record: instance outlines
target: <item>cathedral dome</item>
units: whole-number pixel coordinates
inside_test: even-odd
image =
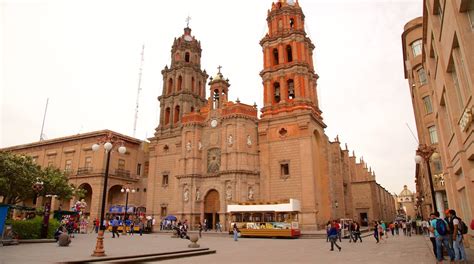
[[[404,189],[402,191],[399,195],[400,196],[412,196],[413,194],[409,189],[408,191],[407,185],[404,185]]]

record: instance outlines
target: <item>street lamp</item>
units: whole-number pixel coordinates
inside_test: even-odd
[[[122,193],[126,193],[126,201],[125,206],[124,221],[128,220],[127,219],[128,202],[129,195],[130,191],[131,193],[135,193],[135,189],[130,189],[129,187],[125,188],[122,187],[121,191]]]
[[[432,176],[431,172],[430,163],[429,164],[430,159],[439,159],[440,155],[436,152],[435,153],[435,148],[432,146],[428,146],[425,144],[420,144],[416,152],[415,163],[420,164],[424,161],[425,161],[428,173],[429,182],[430,188],[433,207],[433,210],[437,211],[436,207],[436,203],[435,192],[433,184]]]
[[[92,256],[105,256],[105,251],[103,246],[103,242],[105,229],[104,221],[105,211],[105,206],[107,189],[109,170],[110,154],[114,146],[112,145],[117,142],[122,145],[118,148],[119,154],[123,154],[126,152],[126,148],[123,144],[123,141],[109,133],[105,137],[100,140],[98,145],[97,143],[92,145],[92,150],[97,152],[100,148],[100,145],[103,145],[106,155],[107,155],[106,160],[106,166],[105,170],[103,190],[102,197],[101,211],[100,220],[100,230],[99,230],[95,249],[93,252]]]

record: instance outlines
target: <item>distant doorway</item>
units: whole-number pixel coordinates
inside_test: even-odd
[[[368,226],[368,218],[367,213],[360,213],[360,216],[361,226]]]
[[[212,190],[207,193],[207,194],[204,200],[204,217],[207,227],[207,229],[216,229],[216,223],[220,222],[219,221],[219,214],[220,207],[219,194],[216,190]]]

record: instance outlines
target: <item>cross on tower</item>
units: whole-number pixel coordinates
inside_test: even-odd
[[[191,18],[188,14],[188,16],[185,21],[186,21],[187,25],[187,27],[189,27],[189,23],[191,19]]]
[[[221,73],[221,68],[223,67],[219,65],[217,68],[218,68],[218,73]]]

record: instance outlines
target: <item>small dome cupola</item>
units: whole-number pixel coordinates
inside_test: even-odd
[[[227,100],[228,96],[229,80],[225,78],[221,72],[221,70],[222,66],[218,66],[218,72],[213,79],[213,77],[210,78],[209,86],[210,84],[210,101],[212,101],[212,109],[217,109],[221,107]]]

